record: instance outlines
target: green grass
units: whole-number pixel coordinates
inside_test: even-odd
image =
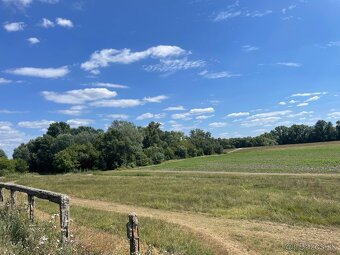
[[[18,181],[22,184],[65,193],[80,198],[101,200],[168,210],[199,212],[210,214],[216,216],[240,219],[250,219],[265,220],[288,223],[301,224],[340,225],[340,176],[290,176],[262,175],[258,176],[238,175],[186,173],[148,173],[142,176],[137,172],[130,172],[118,171],[110,176],[70,174],[66,175],[37,177],[33,176],[26,176]]]
[[[139,225],[142,243],[143,242],[155,248],[163,254],[181,254],[192,255],[196,254],[205,255],[213,255],[214,253],[212,249],[207,245],[203,243],[197,235],[184,228],[174,224],[166,223],[162,221],[143,217],[139,217]],[[71,215],[73,222],[80,226],[85,226],[92,229],[106,232],[113,236],[116,236],[128,244],[128,240],[126,237],[126,230],[127,214],[122,214],[97,210],[75,206],[71,206]],[[50,214],[57,213],[57,208],[53,204],[43,201],[39,201],[37,204],[38,208]]]
[[[159,165],[147,167],[144,169],[175,171],[212,171],[235,172],[242,172],[295,173],[340,173],[340,143],[320,143],[295,146],[280,146],[260,148],[255,148],[245,149],[232,153],[215,156],[194,158],[183,160],[179,160],[169,161]]]

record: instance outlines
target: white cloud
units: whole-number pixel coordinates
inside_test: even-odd
[[[105,49],[95,52],[91,55],[89,60],[81,64],[81,68],[92,73],[96,74],[100,73],[99,68],[106,67],[113,63],[128,64],[136,62],[148,58],[152,58],[161,59],[169,57],[179,56],[185,54],[189,54],[185,50],[177,46],[160,45],[153,47],[149,48],[146,50],[138,52],[134,52],[130,49],[125,48],[121,50],[113,49]]]
[[[128,86],[119,84],[108,83],[98,82],[94,82],[96,83],[92,83],[91,85],[100,87],[104,87],[113,88],[122,89],[129,88]]]
[[[286,102],[282,102],[284,101],[277,103],[282,106],[286,105]]]
[[[318,95],[325,95],[328,93],[326,92],[313,92],[311,93],[300,93],[292,94],[291,97],[308,97]]]
[[[0,77],[0,84],[5,84],[10,83],[13,81]]]
[[[190,110],[189,112],[176,114],[171,115],[172,119],[178,119],[187,120],[191,120],[193,116],[199,115],[210,114],[208,113],[213,113],[215,112],[214,108],[210,107],[206,108],[195,108]]]
[[[234,74],[227,71],[217,72],[208,72],[207,70],[205,70],[201,72],[200,71],[199,75],[205,77],[203,78],[212,79],[229,78],[234,77],[238,77],[242,75],[240,74]]]
[[[294,9],[298,6],[294,5],[290,5],[289,7],[285,8],[282,9],[282,13],[284,14],[288,13],[286,12]]]
[[[33,0],[1,0],[3,3],[9,6],[13,6],[19,9],[23,9],[30,6],[33,2]],[[38,1],[43,3],[54,4],[59,2],[59,0],[38,0]]]
[[[306,100],[304,101],[306,102],[311,102],[316,101],[320,99],[320,96],[314,96]]]
[[[224,122],[214,122],[212,123],[211,123],[207,126],[214,128],[221,128],[226,126],[228,124]]]
[[[183,111],[186,109],[182,106],[175,106],[173,107],[169,107],[164,109],[164,111]]]
[[[38,129],[47,129],[50,125],[51,124],[55,122],[56,121],[44,120],[40,120],[36,121],[22,121],[18,123],[18,126],[23,128]]]
[[[198,120],[203,120],[214,117],[216,115],[201,115],[194,117]]]
[[[250,52],[259,50],[259,48],[255,46],[249,45],[243,45],[242,47],[242,51],[246,52]]]
[[[26,40],[32,45],[40,43],[40,40],[38,38],[34,37],[31,37]]]
[[[329,41],[331,42],[327,43],[327,46],[330,47],[339,47],[340,45],[340,41]]]
[[[87,126],[94,122],[94,120],[90,119],[69,119],[71,120],[67,120],[66,123],[70,125],[73,129],[74,128],[81,126]]]
[[[105,116],[108,118],[115,119],[120,119],[125,120],[129,118],[129,116],[125,114],[110,114]]]
[[[190,113],[179,113],[177,114],[172,114],[171,117],[172,119],[176,119],[176,120],[180,119],[185,120],[190,120],[193,118],[189,116],[191,116]]]
[[[190,69],[199,68],[205,66],[205,61],[201,60],[191,61],[186,58],[181,58],[183,59],[161,59],[159,64],[147,66],[143,69],[149,72],[161,72],[170,73],[182,70],[186,70]]]
[[[292,118],[299,117],[301,117],[307,115],[311,115],[315,112],[313,111],[302,111],[302,112],[291,114],[286,117]]]
[[[21,143],[25,142],[29,139],[28,138],[25,134],[14,128],[12,123],[8,122],[4,122],[0,121],[0,148],[4,150],[7,154],[9,157],[12,153],[13,149],[20,145]]]
[[[42,78],[58,78],[66,76],[70,71],[67,66],[62,66],[64,67],[56,68],[41,68],[29,67],[25,67],[8,70],[5,72],[12,74],[24,76],[28,76]]]
[[[262,117],[249,120],[246,121],[241,124],[241,126],[247,127],[262,126],[271,125],[276,122],[277,122],[283,118],[275,116],[277,117],[271,116],[273,117]]]
[[[83,105],[74,105],[76,106],[72,106],[68,109],[62,110],[57,111],[57,112],[62,114],[69,115],[78,116],[83,114],[87,107]]]
[[[11,5],[21,9],[22,8],[24,8],[28,6],[32,3],[33,0],[2,0],[3,3],[7,5]]]
[[[258,11],[238,10],[234,8],[230,8],[226,11],[222,11],[215,15],[214,21],[216,22],[223,21],[231,19],[238,17],[243,17],[258,18],[263,17],[272,13],[272,10]]]
[[[169,98],[168,97],[164,95],[159,95],[161,96],[149,97],[145,97],[142,99],[146,102],[151,103],[160,103],[164,100]]]
[[[63,27],[69,28],[73,28],[73,26],[74,26],[72,21],[70,20],[58,17],[57,19],[56,17],[56,24]]]
[[[340,119],[340,112],[331,112],[333,113],[329,113],[328,116],[330,118],[336,119]]]
[[[23,22],[16,22],[10,23],[6,22],[3,26],[6,31],[9,32],[15,32],[23,30],[25,26],[25,23]]]
[[[261,113],[253,115],[247,118],[249,119],[253,119],[266,118],[271,117],[284,116],[289,114],[293,111],[289,110],[286,110],[282,111],[276,111]]]
[[[206,108],[195,108],[190,110],[189,113],[192,114],[197,115],[211,113],[215,112],[214,108],[210,107]]]
[[[235,118],[248,116],[251,114],[248,112],[239,112],[235,113],[232,113],[227,115],[226,117]]]
[[[145,113],[141,115],[136,118],[138,120],[153,119],[160,119],[165,117],[167,115],[163,114],[155,114],[149,113]]]
[[[41,23],[40,24],[42,27],[47,28],[53,27],[55,26],[54,22],[46,18],[43,18]]]
[[[142,99],[118,99],[102,100],[96,101],[91,103],[90,105],[96,107],[105,107],[124,108],[129,108],[138,106],[143,105],[147,103],[160,103],[164,100],[168,98],[168,97],[164,95],[159,95],[161,96],[150,97],[146,97]]]
[[[75,104],[77,105],[85,103],[85,102],[98,100],[112,98],[118,95],[115,91],[111,91],[105,88],[85,88],[87,89],[72,90],[64,92],[58,93],[60,92],[44,91],[43,90],[42,94],[46,100],[62,104]]]
[[[287,103],[292,104],[294,104],[300,102],[300,101],[295,100],[291,100]]]
[[[301,63],[289,62],[278,62],[277,65],[279,65],[289,67],[297,67],[295,68],[300,67],[303,65]]]
[[[305,102],[303,103],[297,104],[297,107],[304,107],[309,105],[310,104]]]

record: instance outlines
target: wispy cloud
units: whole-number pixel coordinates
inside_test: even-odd
[[[158,95],[160,96],[150,97],[145,97],[142,99],[115,99],[101,100],[95,101],[90,103],[90,106],[99,107],[103,107],[122,108],[129,108],[143,105],[147,103],[160,103],[164,100],[168,98],[167,96],[163,95]]]
[[[14,22],[10,23],[6,22],[3,26],[6,31],[9,32],[15,32],[23,30],[25,26],[26,26],[24,22]]]
[[[24,9],[28,7],[34,2],[38,2],[50,4],[55,4],[59,2],[59,0],[25,0],[1,0],[5,5],[10,6],[11,6],[15,7],[19,9]]]
[[[27,141],[28,137],[22,132],[16,129],[11,122],[8,122],[0,121],[0,148],[4,149],[6,151],[7,155],[11,155],[9,154],[12,153],[13,149],[20,145],[22,143]]]
[[[227,123],[223,122],[212,122],[214,123],[209,123],[208,126],[212,128],[221,128],[227,126]]]
[[[297,107],[304,107],[309,105],[309,103],[305,102],[303,103],[301,103],[297,104]]]
[[[72,90],[64,92],[60,92],[44,91],[42,93],[43,96],[46,100],[51,101],[55,103],[66,104],[71,104],[78,105],[91,101],[112,98],[117,96],[117,93],[115,91],[111,91],[105,88],[85,88],[87,89]]]
[[[306,92],[304,93],[300,93],[292,94],[291,97],[307,97],[319,95],[325,95],[328,93],[326,92]]]
[[[97,82],[95,82],[91,84],[92,86],[105,87],[111,88],[124,89],[129,88],[128,86],[119,84],[109,83]]]
[[[190,110],[189,111],[184,113],[172,114],[172,119],[177,119],[188,120],[192,119],[193,116],[209,114],[214,113],[215,111],[213,107],[208,107],[206,108],[194,108]],[[203,119],[202,117],[201,121]]]
[[[277,65],[289,67],[293,67],[298,68],[296,67],[301,67],[302,65],[301,63],[291,62],[278,62]]]
[[[25,67],[7,70],[5,71],[8,73],[16,75],[27,76],[42,78],[58,78],[66,76],[70,71],[68,67],[66,66],[62,66],[64,67],[56,68],[41,68],[29,67]]]
[[[171,73],[176,72],[182,70],[194,69],[197,68],[204,67],[206,63],[202,60],[198,60],[192,61],[187,58],[183,58],[181,59],[161,59],[159,64],[145,66],[144,69],[145,70],[149,72],[160,72]]]
[[[218,22],[228,20],[239,17],[243,17],[258,18],[266,16],[273,13],[273,11],[271,10],[257,11],[259,10],[253,11],[245,10],[237,8],[239,6],[232,6],[234,7],[229,7],[226,11],[222,11],[214,15],[214,17],[213,21]]]
[[[332,119],[340,119],[340,112],[332,112],[328,114],[328,117]]]
[[[205,78],[210,79],[216,79],[225,78],[238,77],[242,75],[240,74],[235,74],[227,71],[217,72],[210,72],[206,70],[205,70],[201,72],[200,71],[199,75]]]
[[[144,59],[149,58],[164,59],[168,57],[175,57],[183,55],[189,53],[178,46],[160,45],[153,47],[149,48],[143,51],[135,52],[130,49],[125,48],[120,50],[114,49],[105,49],[95,52],[91,55],[89,60],[81,64],[81,68],[94,74],[98,74],[100,68],[106,67],[114,63],[125,64],[129,64],[140,61]]]
[[[18,126],[23,128],[38,129],[46,129],[48,128],[50,124],[54,123],[56,121],[44,120],[39,120],[35,121],[22,121],[18,123]]]
[[[259,49],[260,48],[255,46],[249,45],[244,45],[240,48],[242,48],[242,51],[247,52],[258,51]]]
[[[40,26],[41,26],[45,28],[50,28],[55,26],[54,22],[46,18],[43,18],[40,24]]]
[[[67,120],[66,123],[70,125],[73,129],[74,128],[81,126],[87,126],[94,122],[94,120],[90,119],[69,119],[71,120]]]
[[[78,116],[83,114],[87,108],[86,106],[82,105],[74,105],[76,106],[72,106],[68,109],[61,110],[57,111],[57,112],[62,114],[74,116]]]
[[[110,114],[105,116],[108,118],[113,119],[118,119],[125,120],[129,118],[129,116],[125,114]]]
[[[183,111],[186,109],[184,107],[180,105],[181,106],[177,106],[169,107],[165,108],[164,111]]]
[[[7,84],[12,82],[12,80],[7,79],[0,77],[0,84]]]
[[[236,118],[249,116],[251,114],[248,112],[238,112],[236,113],[232,113],[227,115],[226,117],[231,118]]]
[[[138,120],[153,119],[160,119],[165,117],[167,115],[163,113],[159,114],[145,113],[141,115],[136,118]]]
[[[281,10],[284,15],[289,11],[294,9],[298,6],[296,5],[291,5],[287,7],[282,9],[283,10]]]

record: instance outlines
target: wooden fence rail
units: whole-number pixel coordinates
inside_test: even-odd
[[[62,242],[68,241],[70,237],[70,198],[66,195],[44,190],[32,188],[20,185],[7,183],[0,183],[0,202],[4,202],[4,195],[3,190],[6,189],[10,191],[10,196],[9,200],[11,208],[15,207],[16,201],[16,192],[27,193],[28,199],[29,217],[32,222],[34,218],[35,198],[38,198],[50,201],[59,205],[60,212],[60,216],[61,238]]]

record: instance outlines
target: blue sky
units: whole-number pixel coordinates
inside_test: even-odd
[[[277,125],[290,125],[296,123],[313,125],[318,118],[333,121],[340,119],[339,83],[340,79],[340,0],[247,1],[207,0],[124,0],[120,1],[22,0],[0,0],[0,147],[10,154],[17,145],[43,133],[52,121],[67,121],[71,126],[86,125],[104,129],[115,119],[129,120],[138,125],[145,125],[151,121],[159,121],[165,130],[179,130],[185,132],[194,128],[201,128],[209,131],[216,137],[253,136],[270,130]]]

